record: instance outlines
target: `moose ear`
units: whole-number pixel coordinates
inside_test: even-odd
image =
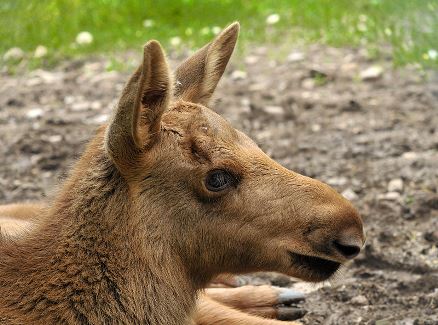
[[[224,71],[236,45],[240,27],[239,23],[235,22],[222,31],[212,42],[206,45],[183,62],[176,70],[176,82],[175,97],[183,100],[206,105],[210,99]]]
[[[112,119],[107,129],[105,143],[107,151],[116,163],[128,162],[132,159],[145,148],[153,145],[160,135],[160,129],[161,117],[168,106],[171,93],[171,78],[165,55],[160,45],[157,41],[149,41],[144,47],[144,52],[143,61],[140,66],[130,78],[123,91]]]

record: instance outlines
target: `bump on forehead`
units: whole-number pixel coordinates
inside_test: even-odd
[[[176,126],[185,130],[183,131],[193,134],[199,134],[208,135],[226,141],[237,141],[239,137],[237,132],[224,118],[205,106],[193,103],[181,101],[176,101],[170,108],[163,120],[164,124]]]

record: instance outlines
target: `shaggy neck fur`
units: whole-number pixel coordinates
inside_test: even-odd
[[[152,212],[141,214],[149,219],[142,221],[136,212],[135,202],[130,198],[128,185],[102,151],[102,137],[98,137],[90,146],[74,170],[57,199],[34,231],[17,242],[4,238],[0,250],[0,323],[13,324],[65,323],[70,324],[183,324],[187,323],[195,302],[196,288],[178,256],[173,250],[174,240],[168,232],[160,230],[163,222]]]

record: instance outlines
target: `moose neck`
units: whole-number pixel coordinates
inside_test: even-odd
[[[80,161],[39,227],[21,242],[18,249],[11,244],[9,250],[15,254],[7,254],[8,245],[0,249],[1,256],[13,256],[0,265],[0,292],[8,304],[7,309],[0,305],[0,314],[13,315],[14,310],[26,313],[26,321],[46,320],[50,323],[61,320],[73,323],[95,323],[107,319],[124,323],[165,324],[182,324],[187,322],[195,303],[196,288],[172,246],[172,240],[159,221],[154,221],[152,210],[148,220],[144,220],[135,213],[134,203],[129,198],[129,188],[113,164],[106,158],[100,141],[94,141]]]

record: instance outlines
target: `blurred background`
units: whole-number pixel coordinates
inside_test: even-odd
[[[310,0],[302,1],[296,0],[260,1],[232,0],[211,1],[179,0],[148,1],[132,0],[43,0],[39,1],[21,0],[1,0],[0,5],[0,53],[15,47],[20,49],[30,58],[49,60],[89,53],[110,53],[138,46],[153,37],[174,48],[186,47],[192,49],[208,40],[226,24],[238,19],[246,30],[241,39],[241,46],[247,42],[289,43],[294,42],[317,42],[338,46],[363,46],[371,57],[379,56],[382,51],[391,56],[395,64],[417,63],[423,66],[436,66],[438,59],[438,2],[434,0],[411,0],[407,1],[379,0]]]
[[[271,274],[250,275],[244,280],[251,283],[294,287],[306,293],[306,300],[297,305],[304,324],[438,325],[438,0],[299,0],[255,1],[233,0],[212,1],[58,0],[0,0],[0,204],[49,199],[98,126],[106,122],[129,75],[140,61],[142,45],[151,38],[159,40],[167,51],[173,67],[190,53],[212,39],[226,24],[238,20],[241,24],[241,33],[237,50],[218,87],[212,108],[250,136],[272,157],[290,169],[328,183],[353,202],[363,216],[367,234],[366,248],[333,282],[310,286],[293,279]]]

